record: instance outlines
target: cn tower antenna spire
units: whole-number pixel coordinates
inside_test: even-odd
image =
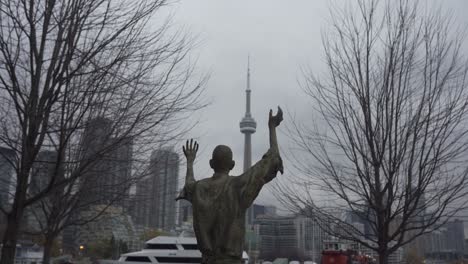
[[[247,90],[250,90],[250,55],[248,55],[247,70]]]

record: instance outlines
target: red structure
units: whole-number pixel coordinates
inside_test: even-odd
[[[364,255],[359,254],[358,252],[354,250],[344,249],[343,244],[333,243],[328,245],[324,251],[322,251],[322,260],[321,264],[376,264],[375,259],[370,256]]]

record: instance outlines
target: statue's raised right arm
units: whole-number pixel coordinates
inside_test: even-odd
[[[269,115],[269,119],[268,123],[269,129],[270,149],[275,152],[279,155],[279,151],[276,132],[276,129],[282,121],[283,119],[283,114],[282,110],[278,105],[278,110],[277,115],[273,116],[272,114],[272,110],[270,108]],[[281,163],[280,171],[283,175],[283,168]]]
[[[283,165],[279,150],[276,131],[276,127],[279,126],[283,119],[283,113],[280,107],[278,107],[278,112],[275,116],[270,109],[268,122],[270,147],[268,151],[264,154],[263,158],[259,161],[242,175],[240,176],[242,187],[243,206],[247,208],[251,205],[257,196],[264,184],[269,182],[276,177],[278,171],[283,173]]]

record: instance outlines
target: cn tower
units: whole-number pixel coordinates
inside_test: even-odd
[[[246,110],[245,115],[242,119],[240,123],[240,132],[244,134],[244,157],[243,172],[247,171],[252,165],[252,152],[251,139],[251,135],[256,132],[256,126],[257,126],[256,122],[253,118],[250,111],[251,107],[251,100],[250,77],[250,61],[248,57],[247,72],[247,76],[246,99]]]
[[[242,119],[240,123],[240,132],[244,134],[244,157],[243,172],[247,171],[252,165],[252,151],[251,138],[252,134],[256,132],[256,126],[257,126],[256,122],[253,118],[250,111],[251,109],[251,100],[250,77],[250,60],[248,56],[247,71],[246,98],[246,110],[245,115]],[[248,210],[246,220],[246,224],[252,224],[253,220],[253,204]]]

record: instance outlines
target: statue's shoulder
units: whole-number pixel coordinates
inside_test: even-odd
[[[239,186],[244,184],[245,180],[245,176],[244,175],[246,174],[240,174],[242,175],[234,176],[229,176],[229,180],[231,183],[231,184],[235,185],[239,185]]]
[[[201,179],[197,181],[196,180],[196,185],[199,186],[208,186],[212,184],[212,181],[210,177],[202,179]]]

